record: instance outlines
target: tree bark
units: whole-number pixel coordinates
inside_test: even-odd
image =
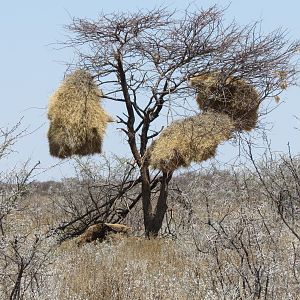
[[[151,190],[150,177],[149,170],[147,166],[142,166],[141,169],[142,187],[142,201],[143,211],[144,221],[145,233],[147,237],[148,235],[148,229],[151,223],[152,204],[151,201]]]
[[[172,173],[163,173],[160,179],[160,189],[159,194],[155,208],[153,210],[151,195],[151,187],[150,180],[149,171],[147,167],[145,167],[144,170],[141,170],[142,176],[142,191],[143,209],[144,217],[145,235],[149,238],[153,237],[157,237],[160,229],[161,229],[164,217],[168,207],[167,205],[168,189],[168,185],[172,177]]]

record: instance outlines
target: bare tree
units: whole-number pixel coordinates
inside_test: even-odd
[[[17,141],[24,133],[24,130],[20,130],[21,121],[18,122],[18,123],[13,126],[9,128],[0,127],[0,159],[2,159],[8,155],[13,151],[12,147]]]
[[[76,236],[82,233],[91,225],[98,223],[117,223],[126,217],[129,212],[141,198],[141,194],[138,188],[140,181],[135,167],[128,163],[126,159],[116,158],[108,159],[104,155],[98,164],[93,164],[88,160],[86,161],[78,159],[75,160],[76,177],[63,180],[61,187],[57,192],[52,193],[53,201],[55,209],[54,213],[61,224],[55,228],[60,232],[62,231],[61,240]]]
[[[35,166],[28,174],[24,172],[17,177],[11,176],[13,172],[11,170],[10,175],[3,171],[0,171],[0,235],[4,236],[4,231],[3,222],[6,217],[15,207],[17,202],[20,197],[25,191],[25,185],[30,175],[35,168]],[[20,130],[21,122],[19,122],[10,128],[0,127],[0,160],[2,160],[6,157],[13,152],[13,146],[20,138],[25,132],[24,130]],[[11,182],[16,178],[17,182]]]
[[[253,152],[251,143],[248,143],[248,154],[251,162],[254,168],[254,173],[257,177],[263,189],[263,194],[271,201],[282,221],[294,236],[300,241],[299,227],[300,207],[300,164],[299,155],[292,156],[290,147],[287,155],[277,155],[273,153],[267,140],[266,142],[268,146],[260,162],[256,162]]]
[[[21,168],[17,168],[7,171],[0,171],[0,298],[5,299],[24,299],[30,294],[32,299],[39,299],[39,286],[46,274],[43,274],[45,265],[48,264],[49,255],[53,243],[47,238],[47,234],[40,228],[35,228],[30,219],[26,214],[28,211],[28,202],[30,202],[30,183],[33,179],[34,174],[37,169],[39,162],[31,166],[28,160]],[[6,157],[14,151],[13,146],[27,132],[21,129],[21,124],[20,122],[10,128],[0,128],[0,163]]]
[[[145,154],[150,141],[160,133],[159,122],[166,122],[165,115],[191,114],[191,107],[187,101],[194,98],[195,92],[188,83],[188,79],[200,73],[220,72],[226,77],[235,76],[254,85],[260,94],[260,102],[269,97],[275,97],[288,85],[293,83],[296,70],[295,54],[299,49],[299,42],[288,42],[285,31],[277,30],[268,34],[263,34],[259,23],[240,27],[234,22],[228,24],[223,17],[224,11],[214,6],[205,10],[195,10],[187,9],[184,13],[170,12],[166,9],[162,8],[132,13],[124,13],[100,14],[97,20],[74,18],[72,23],[66,27],[71,34],[63,46],[73,47],[78,59],[75,65],[91,72],[104,92],[104,98],[118,103],[122,111],[117,117],[120,128],[126,135],[128,144],[139,171],[145,230],[147,236],[156,236],[160,230],[167,208],[168,186],[174,172],[161,172],[152,174]]]

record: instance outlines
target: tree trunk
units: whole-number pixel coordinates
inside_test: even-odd
[[[16,280],[12,291],[10,295],[10,300],[17,300],[21,299],[21,294],[20,296],[21,288],[21,282],[24,271],[23,261],[21,264],[20,268],[18,272],[18,275]]]
[[[151,223],[151,214],[152,210],[151,197],[151,193],[150,176],[148,167],[144,166],[141,167],[142,187],[142,202],[143,208],[144,224],[146,236],[148,236],[148,229]]]
[[[172,177],[172,173],[163,173],[160,179],[160,189],[158,199],[154,210],[152,206],[150,178],[149,171],[147,167],[143,167],[141,171],[142,177],[142,193],[143,207],[144,219],[145,235],[149,238],[153,237],[157,237],[160,229],[161,229],[164,217],[167,210],[168,184]]]

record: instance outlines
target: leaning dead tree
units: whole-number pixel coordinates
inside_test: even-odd
[[[277,30],[268,34],[262,34],[259,23],[240,27],[235,22],[228,24],[223,17],[224,11],[214,6],[206,10],[186,11],[180,14],[163,9],[125,13],[100,14],[97,20],[74,18],[72,23],[66,27],[71,36],[62,45],[73,48],[77,56],[77,61],[74,68],[82,69],[89,73],[103,92],[99,96],[118,105],[121,112],[116,117],[119,126],[125,135],[137,169],[139,174],[134,185],[139,185],[141,193],[133,203],[141,200],[143,208],[145,232],[147,236],[156,236],[160,230],[167,208],[168,186],[176,169],[200,162],[214,156],[218,144],[229,139],[234,132],[253,129],[256,125],[259,115],[258,107],[265,99],[275,97],[278,101],[278,95],[288,86],[293,84],[297,73],[295,56],[299,48],[299,42],[288,42],[285,31]],[[179,120],[162,131],[162,127],[171,117],[180,115],[189,116],[186,120]],[[196,93],[199,110],[194,108]],[[124,189],[129,186],[123,183]]]

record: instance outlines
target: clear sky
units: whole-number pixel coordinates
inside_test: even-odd
[[[66,68],[64,63],[71,60],[72,55],[69,50],[56,51],[52,43],[63,40],[66,33],[62,26],[71,22],[71,17],[96,18],[99,11],[109,12],[117,10],[134,10],[138,8],[151,8],[162,5],[172,8],[183,9],[190,3],[199,7],[206,8],[214,4],[224,7],[229,5],[225,16],[228,21],[235,19],[240,25],[245,25],[256,20],[262,20],[262,28],[265,33],[280,27],[288,29],[290,39],[300,39],[300,25],[299,18],[300,0],[287,0],[283,1],[259,0],[246,1],[238,0],[227,1],[217,0],[188,1],[184,0],[169,1],[117,0],[102,1],[98,0],[81,1],[71,0],[59,0],[43,1],[33,0],[21,1],[11,0],[0,3],[0,34],[1,38],[0,57],[0,127],[12,126],[23,116],[22,127],[34,132],[20,140],[15,147],[16,152],[4,161],[0,161],[0,171],[25,161],[31,158],[32,162],[41,161],[41,168],[47,168],[59,162],[59,160],[51,158],[48,151],[47,133],[48,125],[46,109],[49,97],[56,89],[63,77]],[[299,153],[300,143],[300,133],[295,127],[300,128],[300,121],[295,120],[294,116],[300,117],[299,87],[293,87],[282,95],[282,105],[268,116],[267,121],[275,123],[270,135],[273,150],[286,151],[288,141],[294,152]],[[37,176],[38,180],[58,179],[64,176],[72,176],[74,169],[65,163]],[[111,137],[107,136],[104,146],[104,151],[120,154],[124,153],[124,147],[119,147],[120,135],[114,133]],[[231,151],[229,147],[225,147],[220,150],[220,157],[227,155]]]

